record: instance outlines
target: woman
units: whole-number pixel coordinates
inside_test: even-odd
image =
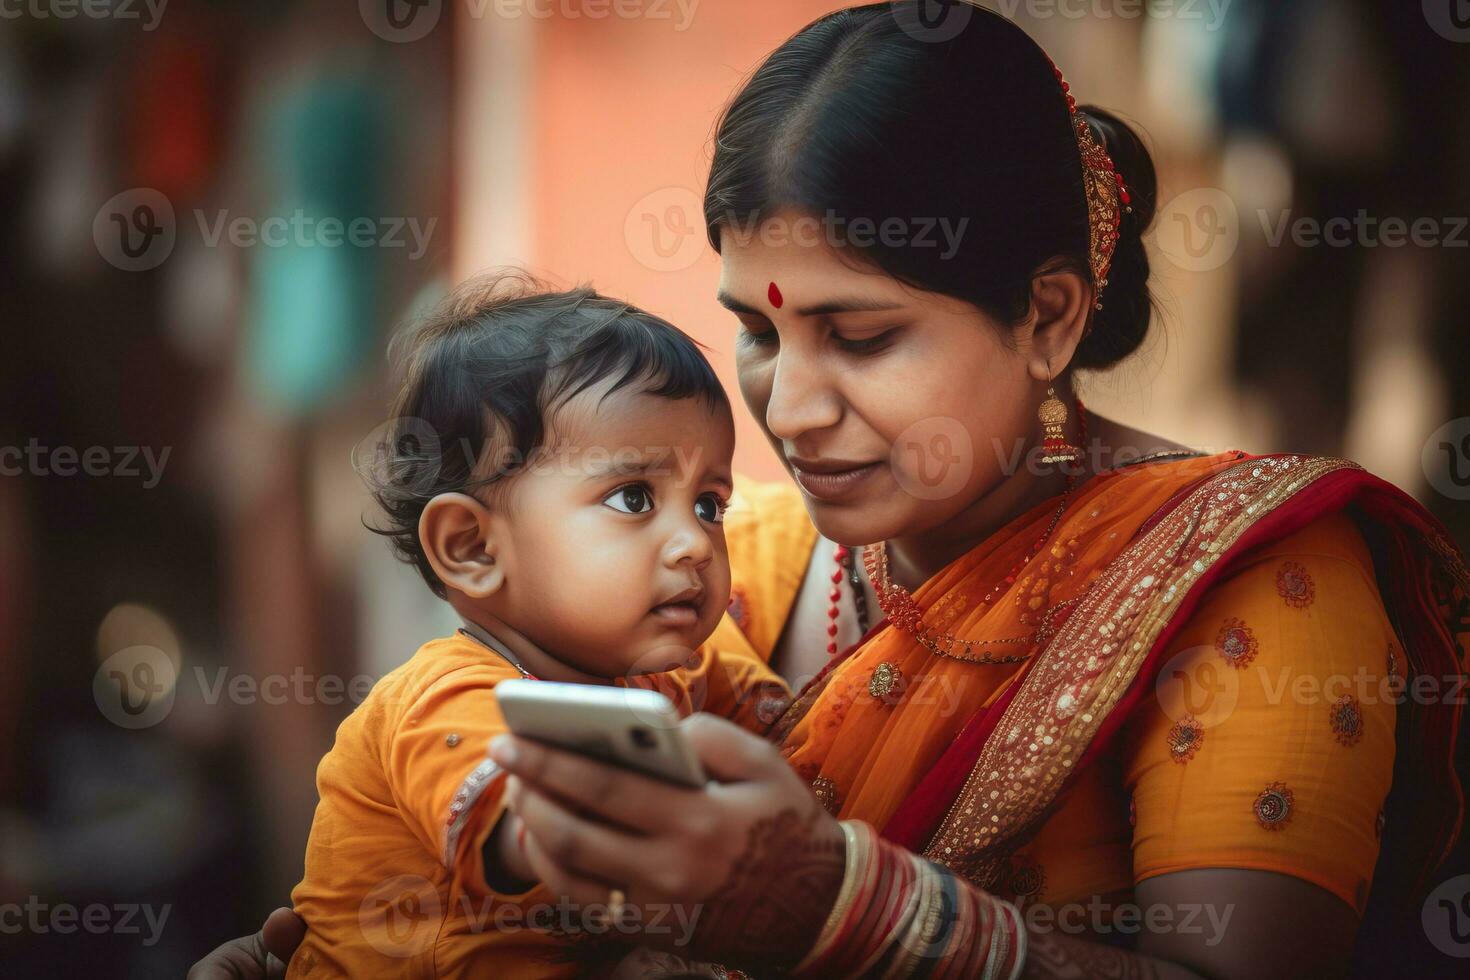
[[[759,974],[1013,977],[1339,975],[1385,949],[1402,963],[1424,945],[1418,907],[1458,834],[1461,804],[1453,751],[1460,728],[1452,699],[1395,697],[1406,679],[1461,677],[1470,577],[1438,525],[1404,495],[1343,460],[1199,453],[1087,413],[1073,393],[1074,371],[1111,367],[1143,342],[1151,311],[1143,233],[1154,211],[1155,173],[1141,141],[1112,115],[1076,105],[1060,72],[1018,27],[978,8],[950,8],[950,30],[923,21],[917,4],[892,2],[840,11],[816,21],[776,50],[737,94],[720,125],[705,206],[710,239],[723,260],[720,300],[739,318],[739,387],[797,487],[750,487],[726,524],[737,593],[715,642],[765,658],[790,680],[816,676],[776,718],[770,743],[701,715],[685,724],[714,781],[703,791],[679,789],[512,738],[491,751],[514,774],[529,856],[547,886],[579,903],[696,904],[702,911],[691,954]]]

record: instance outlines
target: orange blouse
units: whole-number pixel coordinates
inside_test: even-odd
[[[1023,906],[1126,900],[1136,882],[1168,871],[1212,867],[1265,869],[1301,878],[1325,888],[1361,912],[1378,851],[1379,814],[1393,775],[1395,714],[1389,677],[1402,660],[1376,584],[1369,549],[1349,517],[1327,516],[1255,553],[1250,561],[1213,586],[1173,641],[1156,692],[1129,719],[1111,757],[1089,767],[1031,838],[1013,854],[996,893]],[[784,736],[783,752],[834,814],[883,828],[976,712],[1000,699],[1021,673],[1021,665],[976,663],[935,655],[893,628],[885,628],[846,659],[799,703],[798,720]],[[1127,545],[1135,529],[1190,478],[1220,471],[1235,455],[1133,466],[1086,482],[1071,501],[1048,546],[988,608],[979,601],[1051,522],[1058,500],[1040,504],[914,591],[927,623],[968,638],[1026,636],[1046,611],[1077,597]],[[727,524],[736,595],[731,617],[711,642],[770,658],[817,540],[794,487],[743,487],[753,518]],[[1027,649],[1015,644],[980,645],[997,658]]]

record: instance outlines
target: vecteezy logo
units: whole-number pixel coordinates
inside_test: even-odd
[[[658,272],[683,271],[698,261],[705,250],[699,218],[702,211],[700,200],[694,192],[685,187],[665,187],[644,196],[630,210],[625,220],[625,241],[632,255],[645,267]]]
[[[94,242],[100,254],[112,265],[125,271],[143,271],[157,267],[168,258],[175,244],[176,226],[173,208],[167,197],[153,188],[136,188],[116,194],[100,208],[94,219],[93,228]]]
[[[442,907],[438,890],[428,879],[417,875],[399,875],[383,880],[364,897],[359,909],[359,925],[365,940],[377,951],[387,956],[406,958],[424,953],[439,931]]]
[[[438,480],[442,466],[441,445],[437,432],[431,424],[421,418],[404,416],[388,420],[376,427],[353,448],[352,459],[355,470],[374,491],[392,496],[418,495],[430,492]],[[468,458],[468,453],[465,460],[472,467],[479,461]]]
[[[956,419],[942,416],[923,419],[907,427],[892,444],[889,461],[896,480],[904,491],[919,499],[928,500],[949,499],[964,488],[973,472],[974,464],[973,443],[968,430]]]
[[[395,43],[409,43],[423,38],[436,27],[442,12],[442,0],[359,0],[360,15],[368,28],[384,40]]]
[[[1421,456],[1421,463],[1428,482],[1439,492],[1452,499],[1470,501],[1470,417],[1462,417],[1450,421],[1435,431],[1424,444]]]
[[[1462,43],[1470,40],[1470,0],[1423,0],[1422,6],[1424,17],[1431,28],[1437,33],[1448,40]]]
[[[1470,488],[1470,472],[1463,472],[1461,467],[1470,465],[1470,434],[1466,434],[1460,440],[1458,444],[1446,441],[1439,442],[1437,447],[1445,452],[1450,479],[1457,488]]]
[[[965,0],[918,0],[914,3],[895,4],[892,9],[893,15],[900,28],[908,35],[920,41],[934,43],[942,43],[956,38],[968,23],[974,11],[974,4]]]
[[[1240,228],[1237,207],[1224,191],[1213,188],[1200,188],[1177,195],[1161,209],[1155,235],[1158,246],[1168,259],[1181,269],[1198,272],[1216,269],[1228,262],[1238,248]]]
[[[1447,955],[1460,958],[1470,958],[1470,875],[1459,875],[1440,884],[1426,899],[1421,912],[1421,922],[1427,937],[1436,948]]]
[[[1239,682],[1236,669],[1224,664],[1214,646],[1200,645],[1180,651],[1164,664],[1156,680],[1156,696],[1163,712],[1172,720],[1177,722],[1189,717],[1199,722],[1201,727],[1208,728],[1223,722],[1233,713],[1239,697]]]
[[[409,29],[418,13],[430,0],[386,0],[386,18],[389,24],[396,29],[401,30]]]
[[[168,654],[157,647],[142,645],[123,649],[108,657],[94,674],[93,688],[94,700],[102,714],[111,722],[125,729],[135,730],[150,727],[163,720],[171,710],[176,692],[177,668]]]

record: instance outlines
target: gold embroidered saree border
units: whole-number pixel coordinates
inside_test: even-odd
[[[1449,577],[1468,592],[1470,592],[1470,570],[1466,566],[1462,555],[1456,546],[1438,532],[1427,535],[1430,546]]]
[[[1107,566],[1030,669],[923,855],[986,888],[993,887],[1004,869],[1007,843],[1045,815],[1074,766],[1131,683],[1161,633],[1195,582],[1259,519],[1306,486],[1331,472],[1360,467],[1348,460],[1321,457],[1271,456],[1243,461],[1207,479],[1157,524]]]

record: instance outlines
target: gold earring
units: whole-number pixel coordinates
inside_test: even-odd
[[[1065,433],[1065,425],[1069,415],[1066,405],[1056,397],[1054,387],[1048,384],[1047,399],[1042,402],[1038,410],[1038,417],[1043,427],[1044,433],[1042,462],[1048,464],[1076,462],[1080,457],[1081,450],[1069,442]]]

